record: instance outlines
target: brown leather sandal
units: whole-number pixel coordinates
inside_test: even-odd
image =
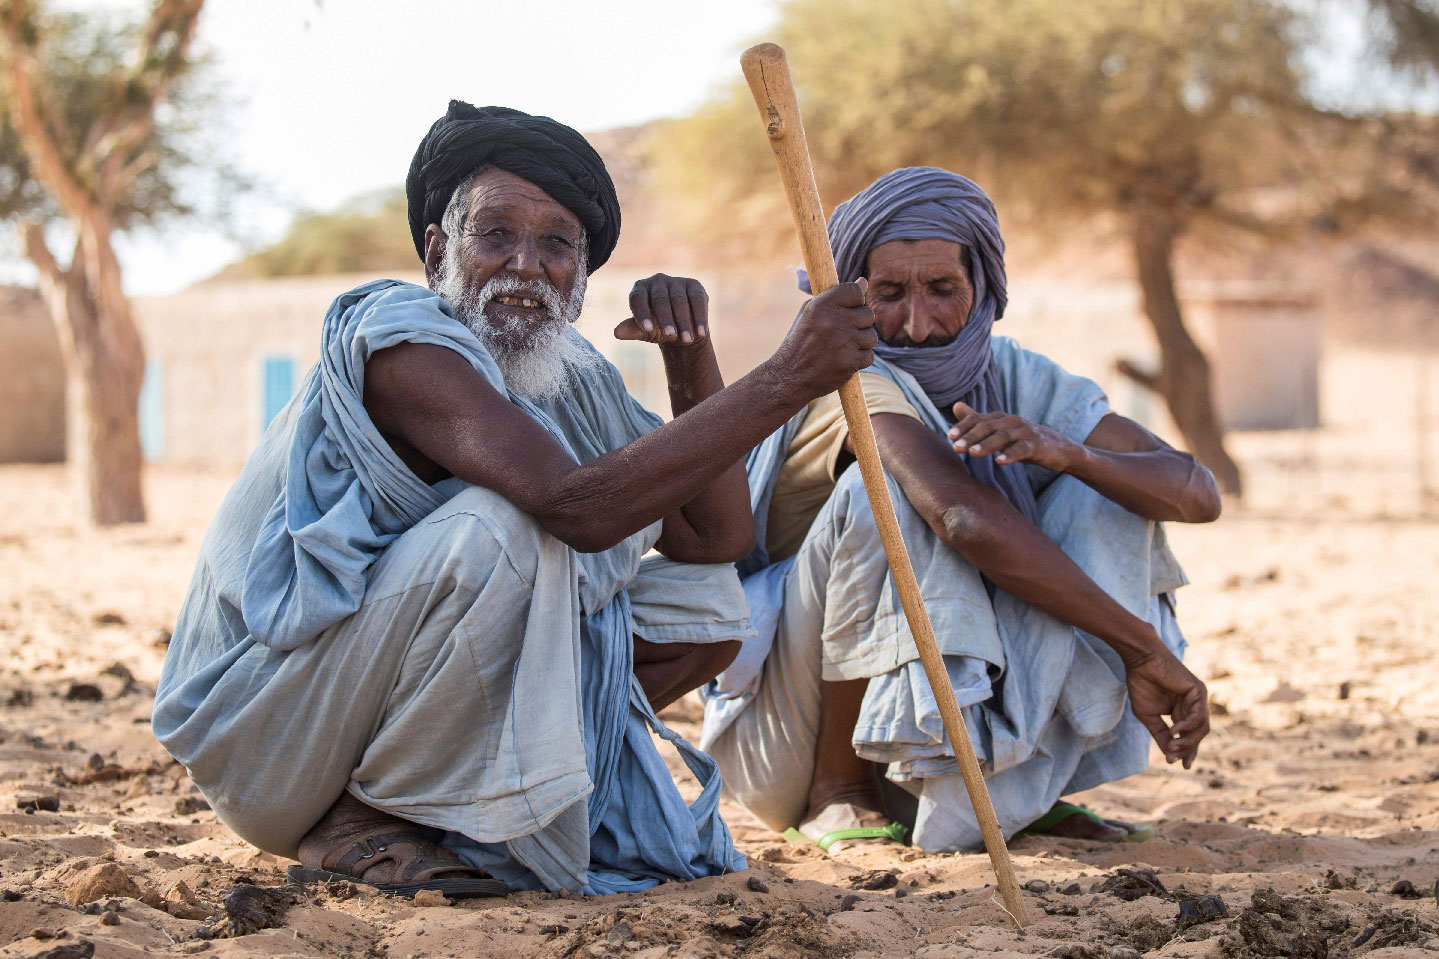
[[[291,884],[350,882],[370,885],[387,895],[409,897],[422,890],[437,890],[450,899],[507,896],[509,889],[507,884],[490,876],[482,870],[467,865],[452,852],[424,839],[413,829],[395,830],[388,824],[358,838],[333,862],[328,855],[318,869],[299,865],[288,867],[287,878]],[[363,878],[375,865],[387,861],[403,863],[398,881],[377,882]],[[463,872],[468,875],[445,875]]]

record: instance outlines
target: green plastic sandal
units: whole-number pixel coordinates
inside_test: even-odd
[[[791,827],[782,833],[783,837],[791,842],[802,843],[814,843],[823,851],[828,851],[833,844],[840,841],[860,839],[882,839],[903,844],[909,833],[909,829],[899,822],[893,821],[884,826],[858,827],[836,830],[825,834],[817,840],[813,840],[801,833],[797,828]]]

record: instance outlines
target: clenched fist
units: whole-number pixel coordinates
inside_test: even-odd
[[[772,359],[780,366],[787,381],[807,399],[812,399],[835,391],[856,373],[872,364],[874,347],[878,341],[873,311],[865,303],[866,279],[840,284],[808,301],[801,310],[785,339]]]

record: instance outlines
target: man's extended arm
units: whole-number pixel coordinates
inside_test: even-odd
[[[709,335],[708,296],[697,280],[658,274],[636,283],[628,298],[633,316],[616,326],[616,338],[659,343],[667,380],[672,416],[678,418],[725,387]],[[752,551],[754,540],[747,479],[742,460],[737,460],[709,484],[696,490],[694,496],[679,509],[665,517],[657,549],[673,560],[698,563],[738,562]]]
[[[1115,649],[1125,663],[1133,712],[1148,728],[1171,762],[1179,760],[1189,767],[1208,728],[1207,690],[1163,645],[1152,627],[1120,606],[1082,571],[1041,529],[1028,521],[1000,494],[974,479],[946,439],[910,417],[892,414],[872,416],[876,437],[886,467],[897,479],[906,497],[936,534],[1001,589],[1067,623],[1095,635]],[[1172,728],[1162,719],[1166,714],[1174,719]]]
[[[1213,475],[1189,453],[1174,449],[1135,422],[1113,413],[1105,415],[1083,443],[1077,443],[1057,431],[1008,413],[980,414],[961,403],[954,406],[955,424],[948,433],[956,451],[973,455],[993,455],[999,464],[1026,462],[1075,476],[1108,498],[1140,516],[1159,521],[1208,522],[1218,518],[1222,504]]]
[[[734,465],[750,449],[813,398],[835,390],[850,374],[872,363],[873,317],[857,284],[843,284],[808,302],[777,353],[748,375],[633,443],[583,464],[576,463],[544,428],[508,401],[455,352],[438,345],[403,343],[376,353],[366,364],[365,406],[378,429],[399,448],[407,446],[456,477],[494,490],[536,518],[548,532],[579,551],[600,551],[677,511]]]

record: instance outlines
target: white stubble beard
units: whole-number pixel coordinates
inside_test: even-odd
[[[574,326],[582,309],[587,280],[582,268],[577,274],[573,290],[566,299],[545,278],[525,282],[510,274],[494,275],[478,292],[465,286],[458,261],[459,243],[447,243],[442,267],[434,282],[434,290],[451,304],[458,319],[479,338],[498,365],[507,389],[536,403],[561,398],[571,389],[573,379],[599,364],[602,360]],[[484,312],[495,296],[518,295],[541,301],[549,316],[539,322],[508,315],[498,327]]]

